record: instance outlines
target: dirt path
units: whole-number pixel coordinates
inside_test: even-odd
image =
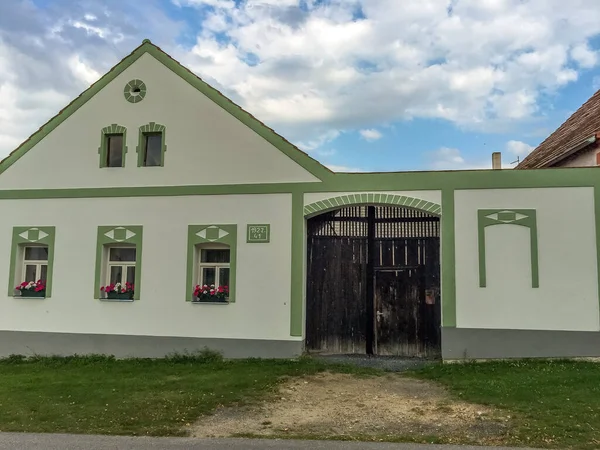
[[[386,437],[401,436],[405,437],[438,436],[448,438],[456,437],[462,442],[494,442],[506,433],[510,418],[503,417],[496,411],[481,406],[450,400],[446,392],[436,385],[391,374],[386,376],[367,378],[358,378],[350,375],[325,373],[314,376],[290,380],[281,385],[277,400],[250,407],[221,408],[215,415],[203,418],[193,426],[193,435],[197,437],[228,437],[243,434],[261,436],[297,435],[319,437]]]

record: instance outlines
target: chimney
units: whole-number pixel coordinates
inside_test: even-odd
[[[492,155],[492,169],[500,169],[502,168],[501,157],[501,152],[494,152]]]

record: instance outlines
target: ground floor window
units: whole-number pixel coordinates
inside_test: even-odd
[[[142,252],[143,232],[142,226],[99,226],[98,231],[98,236],[96,262],[95,298],[111,300],[138,300],[140,296],[140,279]]]
[[[13,233],[8,290],[10,296],[33,297],[50,298],[52,285],[52,274],[55,234],[55,227],[13,227]]]
[[[136,256],[136,251],[135,247],[111,247],[109,250],[109,255],[107,275],[108,275],[107,283],[119,283],[123,285],[127,283],[134,284],[135,282]]]
[[[198,253],[199,255],[199,263],[198,284],[212,286],[228,286],[230,275],[230,248],[200,248]]]
[[[25,282],[35,282],[39,280],[46,281],[48,268],[48,255],[49,251],[47,246],[36,246],[32,247],[26,246],[24,250],[23,273]]]
[[[235,302],[236,251],[237,247],[237,225],[216,225],[190,225],[188,229],[188,252],[186,300],[199,303],[206,302]]]

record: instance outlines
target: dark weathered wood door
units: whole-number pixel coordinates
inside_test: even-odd
[[[430,293],[425,291],[425,274],[422,268],[407,268],[400,270],[375,271],[375,299],[374,303],[375,313],[375,333],[374,352],[379,355],[389,355],[411,357],[435,357],[439,355],[439,329],[436,325],[436,300]]]
[[[360,206],[343,208],[307,220],[307,275],[305,344],[308,351],[343,354],[348,353],[427,357],[438,355],[440,346],[439,281],[439,218],[421,212],[399,207]]]
[[[365,353],[366,343],[366,314],[365,291],[366,243],[364,239],[319,237],[309,237],[307,257],[308,262],[307,285],[307,299],[306,350],[340,354]]]

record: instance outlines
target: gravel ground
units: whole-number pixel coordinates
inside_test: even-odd
[[[433,360],[402,358],[391,356],[346,355],[312,355],[314,358],[338,364],[348,364],[363,367],[367,367],[381,369],[392,372],[400,372],[412,369],[420,368],[428,365],[437,363],[437,360]]]

